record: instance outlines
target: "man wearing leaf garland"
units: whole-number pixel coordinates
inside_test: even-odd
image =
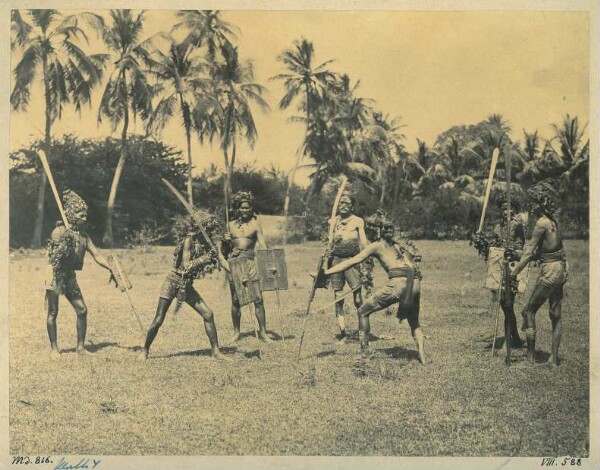
[[[163,323],[167,312],[174,298],[176,298],[178,309],[184,301],[191,307],[203,318],[205,330],[211,345],[211,355],[213,359],[222,360],[230,360],[219,351],[217,331],[212,310],[207,305],[202,297],[193,286],[193,280],[213,271],[221,261],[219,253],[211,248],[194,220],[190,218],[188,232],[179,242],[174,252],[172,266],[162,285],[155,317],[148,331],[145,344],[142,353],[142,359],[147,359],[150,348],[159,330]],[[197,211],[204,229],[213,242],[219,231],[219,225],[217,219],[211,215]]]
[[[370,323],[369,318],[372,313],[386,308],[397,303],[399,308],[397,316],[400,320],[407,318],[413,337],[418,348],[420,363],[428,363],[424,351],[424,335],[419,322],[420,274],[415,278],[415,266],[420,260],[420,256],[394,240],[394,225],[381,214],[376,214],[367,219],[367,228],[369,239],[375,240],[356,255],[326,270],[325,275],[336,274],[360,263],[371,256],[375,257],[388,274],[389,281],[385,286],[379,289],[358,308],[360,324],[359,335],[362,355],[366,356],[370,355],[369,345],[370,331]],[[415,279],[418,283],[415,291]]]
[[[520,260],[523,253],[523,247],[525,243],[525,226],[519,215],[521,209],[519,201],[514,198],[511,202],[510,228],[507,228],[508,208],[507,194],[501,194],[497,201],[497,205],[500,210],[500,219],[491,236],[480,234],[475,235],[477,240],[475,245],[482,255],[487,256],[490,247],[500,247],[504,249],[504,262],[511,262]],[[515,299],[517,292],[517,283],[514,279],[510,284],[510,303],[505,294],[505,286],[503,282],[500,292],[494,290],[494,302],[500,295],[500,305],[504,314],[504,328],[505,334],[510,331],[511,347],[522,348],[523,344],[518,332],[518,328],[514,308]]]
[[[532,213],[538,217],[533,230],[531,239],[527,242],[521,259],[512,270],[511,275],[516,277],[530,261],[539,257],[540,273],[527,304],[522,312],[523,320],[522,328],[526,333],[528,356],[528,365],[535,364],[535,351],[536,331],[535,316],[540,307],[547,301],[549,302],[549,312],[552,325],[552,351],[547,363],[553,366],[558,366],[559,362],[558,352],[562,336],[562,310],[563,288],[568,279],[568,265],[561,234],[557,221],[557,212],[553,199],[554,188],[547,182],[537,184],[528,191]]]
[[[261,227],[254,214],[253,206],[254,198],[251,192],[238,191],[233,197],[232,206],[235,219],[229,223],[228,229],[223,238],[223,254],[228,261],[239,260],[246,264],[246,271],[250,277],[249,281],[258,281],[258,272],[255,260],[255,247],[262,248],[267,248]],[[240,340],[241,310],[239,300],[230,274],[229,279],[232,303],[231,311],[234,334],[231,342],[234,343]],[[266,314],[262,296],[254,303],[256,316],[259,325],[258,338],[266,343],[272,341],[266,330]]]
[[[86,250],[98,264],[112,273],[107,261],[95,246],[89,236],[83,231],[87,218],[87,205],[84,200],[73,191],[67,190],[63,192],[63,204],[67,221],[70,226],[68,229],[62,222],[57,223],[57,227],[51,233],[48,248],[48,254],[49,264],[45,283],[47,315],[47,330],[50,342],[52,357],[57,357],[60,353],[57,343],[57,331],[56,320],[59,308],[59,297],[62,293],[74,308],[77,318],[77,342],[76,351],[81,355],[87,352],[84,346],[87,327],[87,307],[78,284],[75,271],[82,270]]]

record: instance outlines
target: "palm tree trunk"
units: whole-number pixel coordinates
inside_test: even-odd
[[[393,195],[393,206],[397,205],[398,201],[400,185],[401,177],[401,167],[400,162],[399,160],[395,170],[395,177]]]
[[[192,162],[191,139],[191,135],[189,126],[186,126],[186,138],[188,158],[188,178],[187,183],[188,199],[190,206],[193,206],[193,189],[192,182],[193,184],[192,175]]]
[[[379,208],[383,208],[387,181],[386,180],[385,174],[380,169],[380,176],[379,174],[381,181],[381,193],[379,203]]]
[[[295,165],[289,178],[285,196],[284,203],[283,215],[287,217],[289,211],[290,193],[295,180],[295,176],[301,162],[303,154],[300,150],[298,156],[296,160]],[[310,92],[306,84],[306,98],[307,102],[306,111],[306,131],[305,135],[308,135],[309,117],[309,107]],[[307,196],[307,202],[308,200],[308,194]]]
[[[47,178],[45,171],[42,170],[41,178],[38,190],[34,228],[31,244],[32,248],[41,248],[41,243],[44,219],[45,197]],[[45,91],[45,129],[44,140],[45,152],[50,156],[51,132],[51,124],[52,122],[50,108],[50,92],[46,83],[46,76],[47,60],[45,56],[43,56],[43,66],[44,74],[43,78]]]
[[[105,228],[105,232],[103,238],[103,244],[108,247],[112,246],[114,243],[113,228],[113,217],[115,201],[120,180],[127,158],[127,134],[129,121],[128,102],[125,105],[121,143],[120,155],[112,182],[107,205],[107,212]],[[124,85],[126,88],[126,84],[124,80]]]

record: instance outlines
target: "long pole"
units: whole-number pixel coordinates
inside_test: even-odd
[[[68,230],[71,227],[68,221],[57,189],[54,181],[46,155],[44,150],[39,149],[38,155],[40,159],[45,172],[49,182],[62,219],[65,226]]]
[[[511,232],[511,153],[509,145],[505,146],[507,197],[507,210],[505,251],[510,248]],[[505,304],[510,308],[512,300],[509,259],[505,259],[504,277],[505,297]],[[507,321],[505,336],[506,352],[506,357],[505,361],[507,366],[510,366],[511,360],[511,322]]]
[[[482,212],[477,232],[479,234],[482,230],[484,221],[486,213],[494,177],[495,172],[499,156],[499,148],[494,148],[492,156],[491,164],[489,173],[486,185],[486,189],[484,199]]]

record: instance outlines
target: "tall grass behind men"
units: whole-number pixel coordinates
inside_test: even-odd
[[[212,310],[207,305],[202,297],[193,286],[193,280],[213,271],[219,264],[219,254],[211,248],[194,220],[190,217],[189,222],[188,233],[180,239],[173,255],[172,265],[161,287],[155,317],[148,331],[141,358],[147,359],[150,348],[164,321],[167,312],[174,298],[179,302],[185,301],[192,309],[202,317],[205,329],[211,348],[211,354],[214,359],[226,359],[219,351],[217,330]],[[218,235],[219,225],[216,218],[206,213],[201,213],[198,217],[211,240]]]
[[[340,199],[339,206],[339,213],[330,223],[334,224],[333,239],[333,246],[331,252],[325,255],[331,260],[330,266],[335,266],[357,255],[368,243],[364,228],[364,220],[353,214],[354,198],[348,193],[344,193]],[[334,291],[334,296],[336,300],[342,297],[346,282],[352,290],[357,289],[353,294],[354,305],[358,310],[363,303],[362,294],[360,287],[362,283],[362,274],[359,266],[351,266],[331,276],[330,280]],[[335,312],[340,332],[337,338],[340,343],[344,343],[347,339],[344,310],[344,300],[342,299],[335,303]]]
[[[392,223],[380,214],[369,219],[368,229],[377,233],[369,233],[369,238],[376,240],[354,257],[345,260],[325,271],[326,276],[342,272],[372,256],[378,260],[388,275],[388,283],[383,287],[379,289],[366,301],[358,309],[360,325],[359,333],[361,352],[365,357],[369,355],[370,322],[369,318],[371,314],[395,304],[399,304],[398,318],[407,317],[411,330],[418,348],[421,363],[427,362],[424,350],[424,335],[419,322],[419,311],[418,304],[413,308],[413,286],[415,278],[415,259],[398,245],[394,239],[394,227]]]
[[[223,238],[223,252],[228,261],[239,260],[246,264],[244,271],[251,277],[246,281],[255,282],[259,281],[255,257],[255,248],[267,248],[260,224],[255,216],[253,207],[254,197],[250,192],[240,192],[233,195],[232,206],[235,219],[229,222],[228,228]],[[241,312],[240,304],[232,277],[228,273],[232,303],[231,312],[234,334],[231,343],[238,342],[240,338]],[[259,326],[259,339],[267,343],[272,341],[266,330],[266,315],[262,293],[259,299],[254,303],[256,316]]]
[[[553,188],[548,182],[542,182],[531,188],[528,192],[533,215],[538,217],[532,232],[532,236],[526,245],[521,259],[512,270],[511,275],[516,276],[532,260],[539,257],[540,273],[527,304],[522,312],[523,320],[523,329],[526,335],[529,365],[535,363],[536,324],[535,317],[538,310],[545,302],[549,301],[549,313],[552,325],[552,351],[547,363],[557,367],[559,363],[558,353],[563,331],[562,320],[562,310],[563,288],[568,279],[568,264],[561,233],[557,221],[557,213],[553,198]]]
[[[57,357],[60,353],[57,343],[57,331],[56,320],[59,309],[59,295],[64,295],[75,310],[77,318],[77,342],[76,351],[80,354],[85,353],[85,342],[87,327],[87,307],[77,281],[76,272],[82,270],[86,251],[91,254],[95,262],[113,274],[106,259],[95,246],[91,239],[84,231],[87,218],[87,205],[81,197],[71,190],[65,190],[62,198],[66,218],[70,228],[66,227],[62,222],[58,222],[56,228],[52,231],[48,246],[48,265],[45,282],[47,317],[47,330],[50,343],[52,356]]]

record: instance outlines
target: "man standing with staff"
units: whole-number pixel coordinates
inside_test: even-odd
[[[57,202],[62,213],[64,204],[63,223],[59,222],[51,234],[48,247],[48,256],[49,264],[45,283],[47,315],[47,330],[51,348],[51,357],[57,357],[60,353],[57,343],[57,331],[56,320],[59,308],[59,295],[64,295],[74,308],[77,318],[77,341],[76,352],[81,355],[87,352],[84,346],[87,328],[87,307],[77,281],[76,272],[82,270],[86,251],[90,253],[96,263],[111,272],[111,278],[115,277],[106,259],[95,246],[90,237],[83,231],[87,220],[87,205],[83,199],[73,191],[67,190],[63,192],[63,206],[57,197]]]
[[[331,266],[334,266],[358,254],[368,243],[364,228],[364,220],[353,214],[354,199],[350,193],[346,192],[341,197],[339,203],[339,215],[329,222],[333,225],[333,246],[330,253],[326,254],[327,258],[331,258]],[[358,311],[363,302],[361,289],[362,281],[362,275],[358,266],[352,266],[331,276],[330,280],[333,287],[336,301],[335,312],[340,332],[338,343],[345,343],[347,339],[344,310],[343,290],[346,282],[353,291],[354,304]]]
[[[249,278],[244,282],[259,282],[258,273],[255,258],[255,248],[267,248],[261,227],[254,214],[253,205],[254,198],[250,192],[243,192],[239,191],[233,196],[232,205],[235,219],[228,224],[228,229],[223,238],[223,252],[228,261],[237,260],[245,264],[244,269]],[[231,342],[234,343],[240,340],[241,309],[232,276],[228,273],[232,303],[231,311],[234,334]],[[266,315],[263,298],[259,294],[259,299],[254,302],[255,312],[259,327],[258,336],[264,342],[272,342],[266,330]]]

